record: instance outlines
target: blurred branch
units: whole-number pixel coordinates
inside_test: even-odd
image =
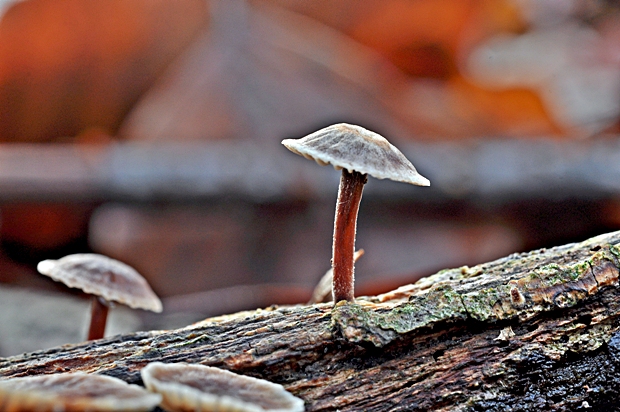
[[[0,199],[5,201],[22,199],[39,200],[104,200],[119,199],[139,201],[168,200],[196,200],[231,195],[257,201],[277,199],[287,196],[302,197],[333,197],[339,176],[330,168],[322,168],[309,162],[305,162],[282,150],[274,143],[273,147],[247,141],[217,142],[168,143],[139,143],[131,142],[97,146],[66,144],[47,145],[25,144],[0,144]],[[498,201],[535,197],[586,198],[613,196],[620,192],[620,141],[610,138],[565,142],[554,140],[480,140],[455,142],[399,144],[421,173],[431,178],[432,188],[414,188],[392,182],[371,183],[367,190],[368,196],[443,201],[455,198],[468,198]]]

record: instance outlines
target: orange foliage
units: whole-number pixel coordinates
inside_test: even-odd
[[[394,114],[404,120],[418,136],[453,138],[477,136],[522,136],[560,134],[560,128],[549,115],[537,91],[525,88],[493,90],[479,86],[465,79],[460,67],[472,49],[488,38],[500,33],[520,33],[527,29],[513,1],[505,0],[372,0],[361,2],[354,0],[318,0],[311,2],[303,0],[255,0],[256,2],[275,3],[287,9],[310,17],[334,28],[358,42],[379,53],[414,82],[420,78],[439,79],[442,83],[436,83],[431,102],[418,101],[425,96],[416,94],[415,101],[407,100],[402,92],[404,85],[400,83],[383,91],[384,97],[394,102]]]
[[[262,0],[267,3],[276,3],[285,8],[306,15],[337,29],[357,41],[381,53],[407,74],[424,77],[444,78],[457,72],[458,60],[459,56],[480,39],[501,31],[520,31],[525,28],[513,3],[507,0],[370,0],[361,2],[357,0],[318,0],[310,2],[303,0]]]
[[[82,237],[86,231],[89,215],[94,206],[57,203],[36,204],[30,203],[15,203],[2,205],[2,225],[0,229],[0,237],[3,241],[18,244],[36,250],[52,249],[65,245]]]
[[[180,0],[172,2],[164,0],[110,0],[105,2],[74,0],[29,0],[16,3],[6,13],[0,22],[0,122],[0,141],[47,141],[63,136],[74,136],[87,127],[98,127],[113,133],[136,100],[150,85],[164,68],[190,41],[205,24],[207,15],[206,2],[199,0]]]
[[[499,131],[504,135],[516,137],[560,135],[561,131],[559,127],[552,122],[539,96],[535,91],[524,88],[514,89],[491,90],[483,88],[472,83],[459,76],[455,76],[447,82],[447,92],[451,101],[450,107],[454,109],[454,115],[465,123],[471,133],[483,136],[493,135]]]

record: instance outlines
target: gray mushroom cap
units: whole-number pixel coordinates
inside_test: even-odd
[[[153,361],[141,370],[141,375],[146,387],[151,391],[162,394],[163,398],[161,406],[168,411],[204,411],[267,412],[304,412],[304,402],[287,391],[281,385],[261,379],[237,374],[223,369],[203,365],[182,363],[168,364]]]
[[[395,147],[379,134],[368,130],[360,126],[343,123],[339,123],[319,130],[300,139],[285,139],[281,143],[292,152],[315,161],[321,165],[332,164],[337,170],[344,169],[370,175],[378,179],[386,179],[422,186],[430,186],[430,181],[419,174],[411,162]]]
[[[71,287],[80,289],[87,293],[101,297],[107,301],[115,302],[126,305],[132,308],[136,308],[158,312],[162,312],[162,303],[143,277],[131,267],[117,260],[98,254],[72,254],[57,260],[45,260],[38,263],[37,269],[40,273]]]
[[[22,411],[56,412],[65,411],[150,411],[161,402],[161,395],[152,393],[137,385],[129,384],[119,379],[107,376],[86,374],[81,372],[12,378],[0,381],[0,410],[17,412]]]

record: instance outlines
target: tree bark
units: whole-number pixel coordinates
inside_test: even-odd
[[[139,370],[151,361],[204,363],[280,383],[305,401],[307,411],[532,411],[610,410],[620,403],[620,306],[618,282],[620,263],[620,232],[614,232],[579,243],[514,255],[477,266],[446,270],[386,294],[347,302],[288,307],[274,307],[209,319],[182,329],[134,333],[7,358],[0,360],[0,377],[10,377],[78,370],[115,376],[131,383],[141,383]]]

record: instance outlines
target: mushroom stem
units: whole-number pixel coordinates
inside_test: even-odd
[[[364,185],[367,181],[367,175],[355,171],[349,172],[343,168],[341,176],[335,215],[333,246],[333,256],[332,260],[333,276],[332,290],[335,304],[342,300],[354,301],[354,255],[357,217]]]
[[[100,339],[104,337],[104,335],[109,307],[105,300],[97,296],[93,296],[92,300],[91,311],[91,320],[87,340],[93,340]]]

